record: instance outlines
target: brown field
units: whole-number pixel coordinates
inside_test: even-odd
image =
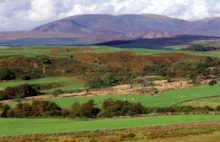
[[[143,128],[122,129],[116,130],[104,130],[88,131],[68,133],[45,134],[37,135],[9,136],[11,137],[0,137],[0,142],[15,142],[13,141],[20,142],[61,142],[131,142],[135,141],[138,142],[142,141],[159,142],[212,142],[218,142],[220,138],[220,122],[218,121],[216,122],[207,122],[199,123],[185,124],[173,125],[155,126]]]
[[[147,63],[166,64],[171,64],[177,61],[195,61],[204,60],[208,57],[197,56],[181,53],[171,53],[163,54],[143,55],[134,55],[136,54],[130,52],[122,51],[123,52],[109,53],[78,53],[73,56],[79,60],[90,63],[98,63],[102,65],[108,65],[116,67],[127,67],[131,69],[131,71],[135,72],[139,72],[143,70],[143,65],[146,65]]]

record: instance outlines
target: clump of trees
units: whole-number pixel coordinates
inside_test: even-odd
[[[15,108],[10,108],[6,103],[5,105],[3,104],[0,105],[0,116],[3,117],[13,117],[20,118],[37,117],[48,117],[61,116],[61,111],[62,109],[54,103],[53,102],[45,101],[33,101],[32,104],[24,103],[18,103]]]
[[[126,101],[117,100],[115,101],[112,99],[107,99],[103,101],[102,105],[102,109],[98,115],[98,117],[106,117],[123,116],[131,116],[141,114],[145,114],[146,112],[145,107],[139,103],[133,103]]]
[[[72,104],[70,108],[71,109],[63,109],[53,102],[47,101],[33,101],[32,104],[24,103],[18,103],[15,108],[11,108],[8,104],[1,104],[0,102],[0,117],[14,117],[18,118],[41,117],[55,117],[76,118],[76,117],[83,118],[108,118],[120,116],[131,116],[143,114],[147,114],[154,113],[158,114],[171,113],[175,114],[182,113],[188,114],[189,113],[196,113],[194,114],[203,113],[207,113],[211,111],[220,111],[220,105],[215,108],[213,108],[208,106],[200,107],[184,106],[162,107],[144,107],[142,104],[138,103],[132,103],[127,101],[108,99],[107,99],[102,102],[102,106],[101,108],[97,107],[97,104],[95,104],[94,100],[90,100],[86,102],[81,104],[77,103]]]
[[[210,86],[213,86],[217,84],[217,81],[213,79],[213,81],[212,79],[209,83]]]
[[[212,46],[206,46],[198,44],[193,44],[195,45],[192,45],[185,49],[188,49],[186,50],[197,51],[212,51],[218,49],[216,47]]]
[[[88,81],[86,84],[87,87],[91,89],[96,88],[106,87],[111,86],[115,83],[117,82],[117,81],[114,76],[113,73],[109,72],[105,73],[102,77],[96,76],[95,76],[89,80]]]
[[[12,80],[16,79],[16,74],[9,69],[7,68],[2,68],[4,69],[0,69],[0,80]]]
[[[2,91],[0,91],[0,100],[14,99],[18,99],[30,96],[35,96],[40,94],[40,87],[37,85],[23,84],[21,85],[20,85],[12,87],[8,87],[6,88]]]

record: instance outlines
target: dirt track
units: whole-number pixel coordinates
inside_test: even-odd
[[[123,95],[130,94],[149,95],[153,95],[157,93],[166,91],[171,90],[177,89],[186,88],[194,86],[194,84],[190,83],[193,81],[188,80],[176,81],[172,82],[168,82],[165,80],[160,80],[158,81],[154,81],[154,86],[144,87],[139,84],[135,84],[131,85],[127,84],[123,85],[119,85],[106,88],[89,90],[84,90],[80,92],[65,94],[61,94],[57,96],[56,97],[57,98],[69,97],[80,96],[104,96],[109,95],[107,96],[114,95]],[[55,98],[55,97],[54,95],[46,94],[48,95],[35,96],[31,97],[27,97],[24,99],[23,100],[25,101],[42,100]],[[16,100],[3,100],[5,101],[0,101],[2,103],[7,103],[15,101]],[[208,80],[204,81],[201,83],[204,84],[208,83]]]

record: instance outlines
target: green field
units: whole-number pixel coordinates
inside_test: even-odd
[[[23,46],[25,47],[7,48],[0,48],[0,56],[9,56],[18,55],[25,56],[34,57],[38,55],[48,55],[52,56],[53,55],[49,54],[53,52],[57,54],[69,56],[70,54],[83,53],[111,53],[123,51],[126,51],[134,53],[137,55],[147,55],[163,53],[184,53],[194,55],[205,56],[220,57],[220,50],[205,52],[188,51],[180,50],[183,46],[177,46],[171,47],[175,50],[155,50],[151,49],[135,48],[120,48],[104,46],[91,46],[87,47],[81,46],[72,46],[74,47],[64,46],[61,47],[57,46]]]
[[[38,55],[46,55],[48,54],[50,50],[49,49],[35,46],[28,46],[26,47],[21,47],[5,48],[0,48],[0,56],[13,56],[18,55],[23,56],[34,57]]]
[[[54,102],[63,107],[67,107],[74,103],[75,102],[83,103],[91,99],[95,100],[96,103],[100,106],[103,100],[108,98],[112,98],[116,100],[127,100],[131,102],[139,102],[145,106],[148,107],[164,107],[169,106],[176,103],[187,100],[204,97],[207,96],[211,96],[220,95],[220,84],[216,84],[218,85],[212,86],[206,85],[195,87],[188,88],[176,90],[166,91],[168,92],[159,93],[153,96],[137,95],[119,95],[105,96],[101,96],[81,97],[64,98],[54,99],[49,100],[53,102]]]
[[[213,108],[218,107],[216,106],[220,106],[220,97],[216,97],[212,98],[208,98],[195,100],[182,103],[177,106],[187,106],[200,107],[209,106]]]
[[[90,96],[76,97],[56,98],[48,100],[54,102],[58,105],[62,107],[70,107],[73,103],[77,102],[80,103],[84,103],[88,101],[89,100],[93,99],[97,105],[97,106],[101,107],[101,105],[102,101],[108,98],[111,98],[115,100],[126,100],[134,103],[138,102],[147,107],[167,107],[180,102],[193,99],[206,97],[209,96],[213,96],[220,95],[220,83],[216,84],[218,85],[212,86],[206,85],[188,88],[183,89],[173,90],[161,93],[159,93],[153,96],[138,95],[117,95],[117,94],[109,96]],[[11,106],[14,107],[16,103],[10,103]]]
[[[40,133],[53,133],[58,132],[75,131],[90,130],[107,129],[128,128],[137,127],[141,127],[157,125],[164,125],[175,124],[188,123],[206,121],[218,121],[220,120],[220,116],[218,115],[177,115],[175,116],[161,116],[139,117],[129,118],[107,119],[86,120],[64,119],[5,119],[1,118],[0,121],[0,136],[15,135],[29,134]]]
[[[47,77],[45,78],[29,80],[25,80],[13,81],[0,82],[0,90],[2,90],[6,88],[7,87],[12,87],[17,85],[26,84],[24,83],[33,84],[41,84],[58,83],[62,83],[66,85],[63,87],[54,88],[46,91],[52,91],[58,89],[65,90],[63,91],[70,90],[83,89],[85,85],[83,84],[85,83],[81,83],[75,80],[77,79],[69,77],[68,78],[66,77]]]

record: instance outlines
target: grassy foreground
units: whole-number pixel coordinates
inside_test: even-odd
[[[128,118],[106,119],[87,120],[58,119],[5,119],[0,119],[0,136],[19,135],[27,134],[46,133],[52,133],[61,132],[76,131],[89,130],[112,129],[124,128],[141,127],[159,125],[164,125],[177,124],[197,122],[208,121],[219,121],[220,119],[220,115],[178,115],[174,116],[160,116],[138,117]]]

